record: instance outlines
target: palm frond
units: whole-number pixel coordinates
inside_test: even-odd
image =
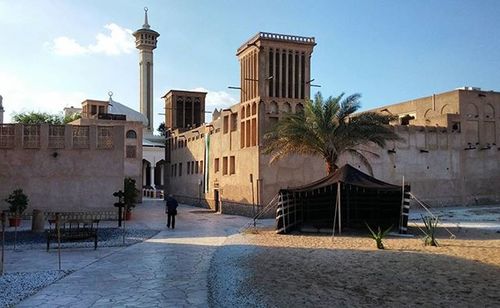
[[[365,165],[370,166],[364,153],[376,154],[370,151],[364,151],[363,146],[373,144],[383,148],[389,140],[399,140],[399,136],[388,123],[395,117],[371,112],[367,112],[353,115],[360,107],[360,93],[347,96],[343,93],[336,97],[329,96],[326,101],[319,91],[315,96],[313,101],[305,100],[303,113],[287,114],[283,117],[279,121],[269,132],[264,135],[264,144],[263,153],[271,155],[271,161],[275,161],[291,154],[321,155],[330,166],[336,166],[338,158],[344,153],[349,153],[359,158]]]

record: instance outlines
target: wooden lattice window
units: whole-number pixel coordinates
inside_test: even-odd
[[[126,158],[136,158],[137,156],[137,147],[132,145],[127,145],[126,148]]]
[[[51,148],[56,149],[60,149],[65,147],[65,126],[63,125],[50,125],[49,128],[49,134],[48,147]]]
[[[24,125],[23,128],[23,147],[26,148],[40,148],[40,125]]]
[[[229,169],[229,174],[235,174],[235,156],[230,156]]]
[[[223,175],[227,175],[228,173],[228,157],[223,157],[223,165],[222,167]]]
[[[0,148],[13,148],[15,143],[15,125],[11,124],[0,124]]]
[[[89,127],[87,126],[73,126],[72,128],[73,148],[84,149],[90,148],[89,147]]]
[[[229,130],[234,131],[238,130],[237,129],[238,119],[238,113],[234,113],[232,114],[231,115],[231,129]]]
[[[214,161],[214,171],[216,174],[219,170],[219,158],[215,158]]]
[[[112,149],[113,147],[113,138],[112,131],[113,127],[98,127],[98,133],[97,148],[100,149]]]

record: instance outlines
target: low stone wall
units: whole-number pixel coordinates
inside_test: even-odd
[[[212,208],[213,210],[213,206],[210,206],[209,201],[203,198],[199,199],[199,198],[189,196],[177,195],[174,194],[173,197],[180,203],[184,204],[208,209]]]

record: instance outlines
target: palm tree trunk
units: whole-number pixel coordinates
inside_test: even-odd
[[[336,171],[337,169],[337,168],[336,164],[333,163],[327,160],[326,163],[326,170],[328,175],[329,175]]]

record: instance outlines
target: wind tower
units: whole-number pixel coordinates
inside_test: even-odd
[[[139,29],[132,34],[135,38],[136,48],[139,49],[140,55],[139,67],[140,77],[140,112],[146,116],[148,120],[148,124],[145,131],[151,133],[155,130],[153,123],[154,114],[153,109],[153,51],[157,46],[157,38],[161,35],[155,31],[150,29],[150,25],[148,23],[147,7],[144,8],[145,14],[145,21],[141,29]]]
[[[304,101],[310,97],[311,80],[311,56],[316,43],[314,37],[309,37],[263,32],[259,32],[240,47],[236,54],[240,62],[241,94],[240,101],[246,108],[243,117],[245,121],[241,123],[242,131],[242,139],[245,139],[245,148],[259,143],[254,136],[258,133],[260,141],[266,130],[277,123],[281,115],[291,112],[298,112],[302,110]],[[256,103],[260,108],[253,107]],[[259,112],[257,117],[257,108]]]

